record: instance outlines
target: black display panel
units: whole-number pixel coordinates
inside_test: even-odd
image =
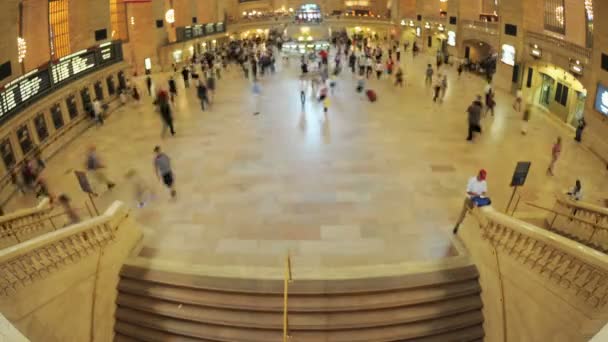
[[[34,124],[35,128],[38,138],[39,142],[43,142],[49,136],[48,129],[44,113],[39,113],[34,119]]]
[[[0,64],[0,80],[1,80],[8,77],[12,75],[12,71],[11,62],[9,61],[2,64]]]
[[[66,105],[70,119],[73,119],[77,117],[79,113],[78,110],[75,96],[74,95],[70,95],[66,100]]]
[[[0,120],[12,113],[16,111],[29,100],[31,100],[35,97],[48,91],[51,89],[51,83],[47,70],[40,71],[35,70],[11,82],[4,86],[0,93]]]
[[[101,100],[105,99],[104,98],[103,88],[102,83],[101,81],[97,81],[94,85],[94,88],[96,99]]]
[[[112,96],[116,94],[116,89],[113,76],[112,77],[111,75],[106,78],[106,83],[108,90],[109,95]]]
[[[100,65],[117,62],[122,59],[120,46],[113,44],[107,43],[101,45],[97,52],[97,58]]]
[[[33,144],[28,126],[25,124],[18,128],[16,132],[19,144],[21,148],[23,155],[25,155],[31,151],[33,147]]]
[[[221,33],[219,32],[224,32],[225,30],[223,22],[220,22],[216,24],[216,32]]]
[[[60,105],[59,104],[55,104],[51,109],[51,116],[55,129],[59,129],[64,126],[64,122]]]
[[[108,42],[87,50],[82,51],[62,58],[30,72],[0,87],[0,123],[22,110],[42,96],[69,83],[74,80],[105,65],[122,61],[122,46],[120,42]],[[10,63],[0,66],[0,71],[10,74]]]
[[[101,29],[95,31],[95,40],[98,41],[104,40],[107,39],[107,29]]]
[[[0,154],[7,170],[14,166],[16,162],[13,150],[9,139],[7,138],[6,138],[0,142]]]
[[[51,66],[51,72],[53,84],[58,84],[78,75],[84,73],[88,70],[93,68],[96,66],[95,55],[95,51],[85,51],[59,59],[58,63]]]

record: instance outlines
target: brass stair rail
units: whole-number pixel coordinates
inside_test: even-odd
[[[287,253],[285,261],[284,284],[284,299],[283,322],[283,342],[287,342],[290,337],[289,331],[288,310],[288,299],[289,283],[292,282],[291,259],[289,253]]]
[[[608,228],[587,220],[576,217],[572,215],[561,213],[552,209],[537,205],[529,202],[525,202],[525,204],[533,207],[553,213],[555,215],[549,226],[549,230],[553,229],[553,225],[555,222],[558,216],[562,216],[570,219],[576,221],[589,225],[593,227],[592,233],[586,242],[590,243],[598,228],[599,229],[608,230]]]

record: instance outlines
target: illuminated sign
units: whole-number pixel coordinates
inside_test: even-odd
[[[165,14],[165,21],[170,24],[174,23],[175,21],[175,10],[173,9],[169,9]]]
[[[448,31],[447,36],[448,34],[447,44],[451,46],[456,46],[456,33],[453,31]]]
[[[515,47],[511,45],[506,44],[502,44],[502,51],[501,62],[502,62],[508,65],[513,66],[515,65],[515,56],[516,54]]]
[[[575,74],[578,75],[582,75],[583,73],[584,68],[580,61],[578,60],[570,60],[570,71]]]
[[[598,83],[596,96],[595,103],[595,109],[601,113],[607,116],[608,116],[608,90],[605,86],[600,83]]]
[[[420,27],[416,27],[416,36],[420,37],[421,35],[421,29]]]
[[[538,58],[542,57],[542,50],[537,46],[539,45],[535,44],[530,46],[530,53],[533,57]]]

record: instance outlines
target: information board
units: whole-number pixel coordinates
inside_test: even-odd
[[[49,75],[47,70],[40,70],[37,69],[7,84],[0,93],[0,119],[4,116],[18,109],[22,104],[36,96],[50,90],[51,86]]]
[[[95,67],[96,66],[95,51],[83,51],[60,59],[58,63],[51,66],[51,72],[53,84],[59,84],[86,71]]]
[[[34,70],[14,80],[0,88],[0,123],[4,120],[23,109],[40,97],[46,93],[63,86],[73,80],[78,78],[86,73],[91,72],[103,66],[118,62],[122,60],[122,46],[120,42],[108,42],[92,48],[64,57],[57,61],[49,62],[48,67],[46,66]]]

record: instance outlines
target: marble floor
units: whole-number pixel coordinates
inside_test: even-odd
[[[300,104],[297,61],[282,66],[277,74],[262,79],[261,114],[254,117],[255,100],[250,84],[236,67],[229,70],[219,82],[212,109],[206,112],[200,110],[194,89],[179,89],[175,112],[176,137],[160,138],[161,123],[149,97],[145,96],[140,104],[132,103],[114,112],[103,127],[91,129],[51,160],[45,172],[54,193],[67,192],[80,207],[84,200],[72,171],[83,168],[86,148],[95,143],[111,177],[118,184],[114,190],[105,192],[96,200],[102,209],[114,200],[122,200],[133,207],[133,213],[147,229],[142,256],[201,265],[281,265],[285,252],[290,251],[296,263],[316,267],[330,267],[433,260],[458,254],[452,239],[451,229],[461,207],[467,180],[481,168],[487,169],[490,196],[498,209],[504,208],[511,193],[509,183],[516,161],[532,161],[531,173],[522,192],[523,200],[550,206],[556,192],[563,192],[580,177],[588,199],[608,193],[608,184],[605,167],[594,155],[572,140],[573,133],[543,113],[534,112],[527,137],[520,134],[520,116],[511,108],[513,96],[498,90],[496,116],[483,119],[484,132],[472,143],[465,141],[467,127],[465,110],[476,94],[483,92],[484,82],[474,75],[457,76],[455,68],[441,69],[448,75],[449,85],[444,104],[432,103],[431,89],[424,86],[424,66],[434,58],[420,55],[414,61],[409,53],[402,62],[406,70],[407,87],[395,88],[389,79],[369,80],[366,86],[378,92],[378,101],[372,104],[355,92],[355,79],[348,70],[339,75],[328,115],[324,117],[321,105],[309,98],[303,109]],[[178,196],[174,201],[153,174],[153,149],[158,143],[171,158],[175,171]],[[135,206],[133,181],[125,176],[133,169],[155,195],[142,210]],[[566,143],[554,177],[545,175],[553,140],[561,135]],[[167,75],[154,75],[155,83],[166,84]]]

